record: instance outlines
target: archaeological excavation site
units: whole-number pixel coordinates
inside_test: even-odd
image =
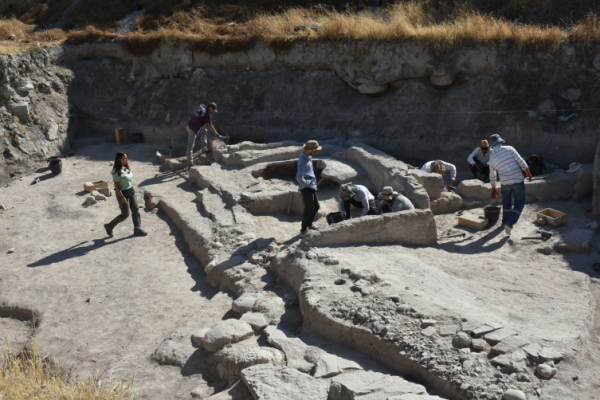
[[[0,391],[0,399],[415,400],[597,400],[600,396],[600,45],[600,6],[558,1],[515,1],[522,7],[494,6],[484,0],[324,2],[284,1],[276,7],[271,2],[205,1],[108,1],[102,8],[90,1],[7,1],[0,6]],[[23,378],[35,363],[79,395],[69,395],[36,378]]]

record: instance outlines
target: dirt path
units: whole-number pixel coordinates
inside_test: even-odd
[[[82,190],[83,182],[100,179],[110,180],[110,165],[118,148],[113,145],[105,144],[77,150],[76,156],[63,160],[63,173],[55,177],[45,170],[16,182],[0,191],[0,202],[13,209],[0,213],[0,263],[3,267],[0,283],[0,301],[40,311],[41,319],[37,335],[41,350],[62,359],[84,377],[95,371],[103,375],[101,379],[130,380],[135,372],[135,385],[149,399],[170,399],[189,398],[190,391],[201,383],[201,375],[182,376],[180,368],[160,365],[149,359],[153,352],[172,331],[192,319],[201,327],[214,325],[231,308],[231,297],[216,291],[204,283],[204,273],[195,258],[190,254],[179,230],[163,216],[140,209],[143,227],[150,234],[146,237],[133,237],[131,218],[116,227],[114,239],[107,237],[102,225],[119,214],[115,196],[90,207],[83,206],[85,194]],[[136,185],[145,180],[153,179],[158,171],[158,165],[153,165],[155,148],[148,145],[135,145],[124,150],[129,153]],[[36,175],[42,178],[38,185],[29,184]],[[169,175],[168,180],[182,179],[175,175]],[[14,253],[7,254],[9,248],[14,248]],[[9,324],[4,318],[1,327]]]

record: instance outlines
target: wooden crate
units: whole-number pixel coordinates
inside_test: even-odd
[[[115,129],[115,133],[116,141],[117,145],[126,144],[127,142],[127,136],[126,129],[122,128],[117,128]]]
[[[109,183],[105,181],[100,180],[101,181],[90,182],[93,184],[88,186],[85,182],[84,184],[84,190],[88,192],[91,192],[100,188],[109,188]]]
[[[464,226],[477,230],[481,230],[487,226],[489,221],[487,218],[469,213],[465,213],[458,217],[458,224]]]
[[[568,215],[559,211],[549,208],[538,212],[536,216],[538,220],[540,218],[545,218],[548,224],[555,226],[560,226],[568,221]]]

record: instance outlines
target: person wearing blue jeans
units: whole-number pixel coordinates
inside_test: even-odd
[[[502,224],[511,228],[516,224],[524,208],[526,201],[525,183],[521,181],[521,183],[509,185],[502,185],[501,188],[503,207]]]
[[[492,149],[488,164],[490,167],[490,181],[492,188],[492,199],[496,198],[498,194],[496,187],[496,173],[497,171],[502,184],[501,189],[503,200],[503,212],[502,221],[506,234],[510,236],[513,227],[517,222],[525,205],[526,197],[523,172],[525,172],[528,179],[531,181],[532,177],[527,164],[513,147],[503,145],[504,141],[499,135],[495,134],[490,137],[489,144]]]

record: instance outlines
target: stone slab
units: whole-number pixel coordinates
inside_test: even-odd
[[[495,354],[502,354],[509,353],[523,347],[529,343],[526,340],[518,336],[509,336],[491,348],[491,352]]]
[[[284,399],[295,400],[327,400],[329,391],[329,383],[325,380],[318,380],[307,374],[301,372],[294,368],[282,366],[260,365],[256,365],[242,370],[240,374],[243,381],[250,391],[255,399],[266,400],[280,400]]]
[[[507,328],[504,328],[497,330],[487,334],[484,337],[485,340],[492,345],[494,345],[507,338],[508,337],[518,335],[518,333]]]

